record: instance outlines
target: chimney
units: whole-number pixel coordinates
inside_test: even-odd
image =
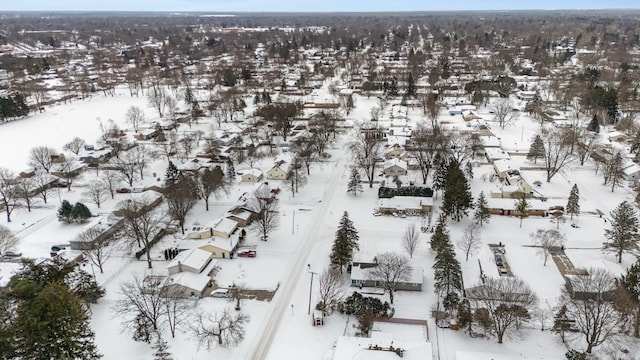
[[[182,265],[181,261],[178,261],[178,272],[182,272],[183,271],[182,269]]]

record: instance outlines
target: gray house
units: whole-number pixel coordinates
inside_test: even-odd
[[[383,286],[383,282],[372,278],[370,271],[377,266],[375,263],[368,264],[360,263],[356,265],[352,265],[351,270],[351,287],[371,287],[380,288]],[[420,267],[411,267],[411,273],[406,281],[398,282],[396,290],[417,291],[422,291],[423,281],[424,269]]]

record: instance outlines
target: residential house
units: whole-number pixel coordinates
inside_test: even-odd
[[[397,196],[390,198],[383,198],[379,199],[377,211],[383,214],[391,214],[396,213],[410,215],[422,215],[431,212],[433,207],[433,198],[427,197]]]
[[[223,217],[214,221],[210,226],[212,236],[215,236],[224,238],[228,238],[235,232],[238,227],[238,222],[234,220],[227,218]]]
[[[182,272],[190,272],[196,274],[200,273],[208,266],[211,261],[210,253],[198,248],[194,248],[186,251],[182,251],[171,261],[167,267],[168,272],[170,275]]]
[[[358,265],[352,265],[351,270],[351,287],[375,287],[380,288],[383,286],[383,282],[372,278],[371,269],[376,268],[375,258],[370,264],[362,263]],[[418,291],[422,291],[424,273],[424,269],[421,267],[412,266],[409,276],[406,280],[398,282],[396,288],[397,290]]]
[[[407,163],[404,161],[396,158],[392,158],[384,163],[384,168],[383,173],[387,176],[396,176],[407,175]]]
[[[90,238],[90,237],[81,234],[74,239],[69,241],[71,250],[90,250],[94,249],[98,246],[101,246],[104,242],[108,242],[116,232],[124,226],[124,219],[120,218],[115,220],[104,218],[87,227],[83,234],[95,234],[95,236]]]
[[[252,182],[254,183],[262,181],[263,175],[262,171],[257,169],[250,169],[245,171],[244,171],[241,177],[241,181],[244,182]]]
[[[158,130],[155,128],[151,128],[147,129],[141,129],[138,133],[134,134],[134,138],[139,141],[142,141],[151,140],[157,137],[158,135]]]
[[[628,186],[631,187],[635,187],[635,186],[640,178],[640,166],[634,163],[632,163],[623,169],[624,175],[627,181]]]
[[[215,237],[211,238],[204,244],[198,248],[207,252],[211,258],[222,259],[231,259],[235,253],[238,243],[239,238],[236,234],[228,238],[221,238]]]
[[[267,179],[274,180],[286,180],[290,171],[291,167],[290,163],[284,160],[279,160],[274,164],[272,168],[267,171]]]
[[[202,298],[205,295],[207,288],[211,286],[211,278],[205,274],[198,274],[190,272],[180,272],[168,276],[162,286],[162,290],[170,293],[170,294],[185,298],[192,297]]]
[[[259,215],[247,206],[243,205],[238,205],[229,210],[229,212],[224,216],[227,218],[237,222],[237,227],[245,227],[251,224],[257,217]]]

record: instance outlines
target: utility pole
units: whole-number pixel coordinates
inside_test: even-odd
[[[293,209],[292,222],[292,234],[294,234],[295,226],[295,209]]]
[[[308,268],[308,272],[311,274],[310,285],[309,293],[308,310],[308,314],[310,314],[311,304],[311,300],[313,281],[314,275],[318,274],[316,273],[311,271],[310,264],[307,264]]]

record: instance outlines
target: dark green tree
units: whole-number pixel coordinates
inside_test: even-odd
[[[448,164],[447,159],[438,153],[436,153],[433,159],[433,172],[432,176],[433,182],[433,188],[437,195],[437,190],[444,190],[446,182]]]
[[[352,167],[349,182],[347,186],[347,192],[352,194],[356,197],[358,192],[362,192],[363,190],[361,182],[361,177],[359,171],[357,167]]]
[[[468,210],[472,207],[472,197],[470,187],[467,179],[460,168],[458,163],[451,160],[447,169],[442,206],[441,208],[443,212],[450,216],[456,221],[460,221],[462,217],[468,214]]]
[[[160,335],[158,333],[156,337],[156,342],[153,347],[155,351],[154,354],[154,360],[171,360],[173,359],[170,352],[168,350],[168,346],[166,341],[162,339]]]
[[[599,133],[600,129],[599,120],[597,114],[594,114],[593,118],[592,118],[587,127],[587,130],[595,133]]]
[[[181,180],[183,176],[172,161],[171,162],[170,160],[167,168],[165,172],[165,186],[170,186],[177,183]]]
[[[445,246],[450,242],[449,232],[446,227],[446,215],[441,213],[436,224],[435,229],[430,241],[431,249],[438,252],[440,247]]]
[[[565,342],[565,336],[566,332],[570,330],[570,323],[567,317],[567,306],[563,304],[558,311],[554,316],[554,321],[552,329],[555,333],[559,334],[563,343]]]
[[[407,81],[407,86],[405,95],[408,97],[412,97],[416,95],[415,81],[414,81],[412,73],[411,72],[408,74]]]
[[[621,284],[627,295],[625,298],[628,299],[624,307],[627,308],[633,317],[633,324],[634,336],[639,339],[640,335],[640,261],[636,260],[636,262],[628,269],[626,274],[621,279]],[[621,299],[621,296],[617,297]]]
[[[354,315],[359,323],[359,329],[361,334],[368,334],[374,318],[385,317],[392,317],[392,312],[388,302],[383,303],[380,299],[372,297],[364,297],[357,291],[345,299],[345,300],[338,308],[339,311],[348,315]]]
[[[533,160],[535,165],[536,162],[537,164],[537,159],[540,158],[544,158],[545,154],[545,150],[544,143],[541,138],[540,135],[536,135],[530,146],[529,150],[527,154],[527,159],[529,160]]]
[[[577,184],[574,184],[571,189],[566,207],[566,213],[571,215],[570,216],[571,221],[573,217],[574,216],[578,216],[580,212],[579,194],[579,190],[577,186]]]
[[[438,248],[433,267],[434,273],[434,290],[441,295],[445,295],[455,291],[458,292],[462,290],[462,271],[460,265],[455,256],[455,252],[450,240]]]
[[[58,221],[63,221],[67,223],[70,223],[73,219],[73,206],[69,201],[65,200],[64,199],[61,205],[58,210],[57,215]]]
[[[475,210],[474,217],[475,222],[481,226],[486,222],[488,223],[491,216],[491,213],[489,208],[487,199],[485,197],[484,192],[481,191],[474,205]]]
[[[636,212],[630,203],[623,201],[610,213],[611,217],[611,228],[605,230],[605,236],[609,241],[603,244],[603,251],[615,253],[619,263],[621,263],[621,257],[624,252],[629,252],[636,253],[638,249],[639,234],[638,229],[638,220]]]
[[[79,298],[71,292],[65,284],[58,281],[54,281],[45,285],[41,292],[33,299],[20,302],[17,308],[15,322],[13,326],[14,340],[19,346],[14,347],[16,358],[25,359],[97,359],[101,357],[94,343],[94,335],[89,326],[89,318],[83,305]]]
[[[635,152],[636,154],[640,152],[640,131],[637,131],[632,141],[632,143],[630,148],[630,152]]]
[[[353,251],[360,249],[358,244],[359,238],[358,232],[354,227],[353,223],[349,218],[348,212],[345,211],[340,221],[335,237],[330,257],[331,264],[339,267],[342,274],[343,269],[351,260],[353,255]]]
[[[77,202],[73,207],[71,212],[71,216],[73,220],[79,222],[83,222],[90,218],[92,216],[90,211],[87,206],[80,202]]]

